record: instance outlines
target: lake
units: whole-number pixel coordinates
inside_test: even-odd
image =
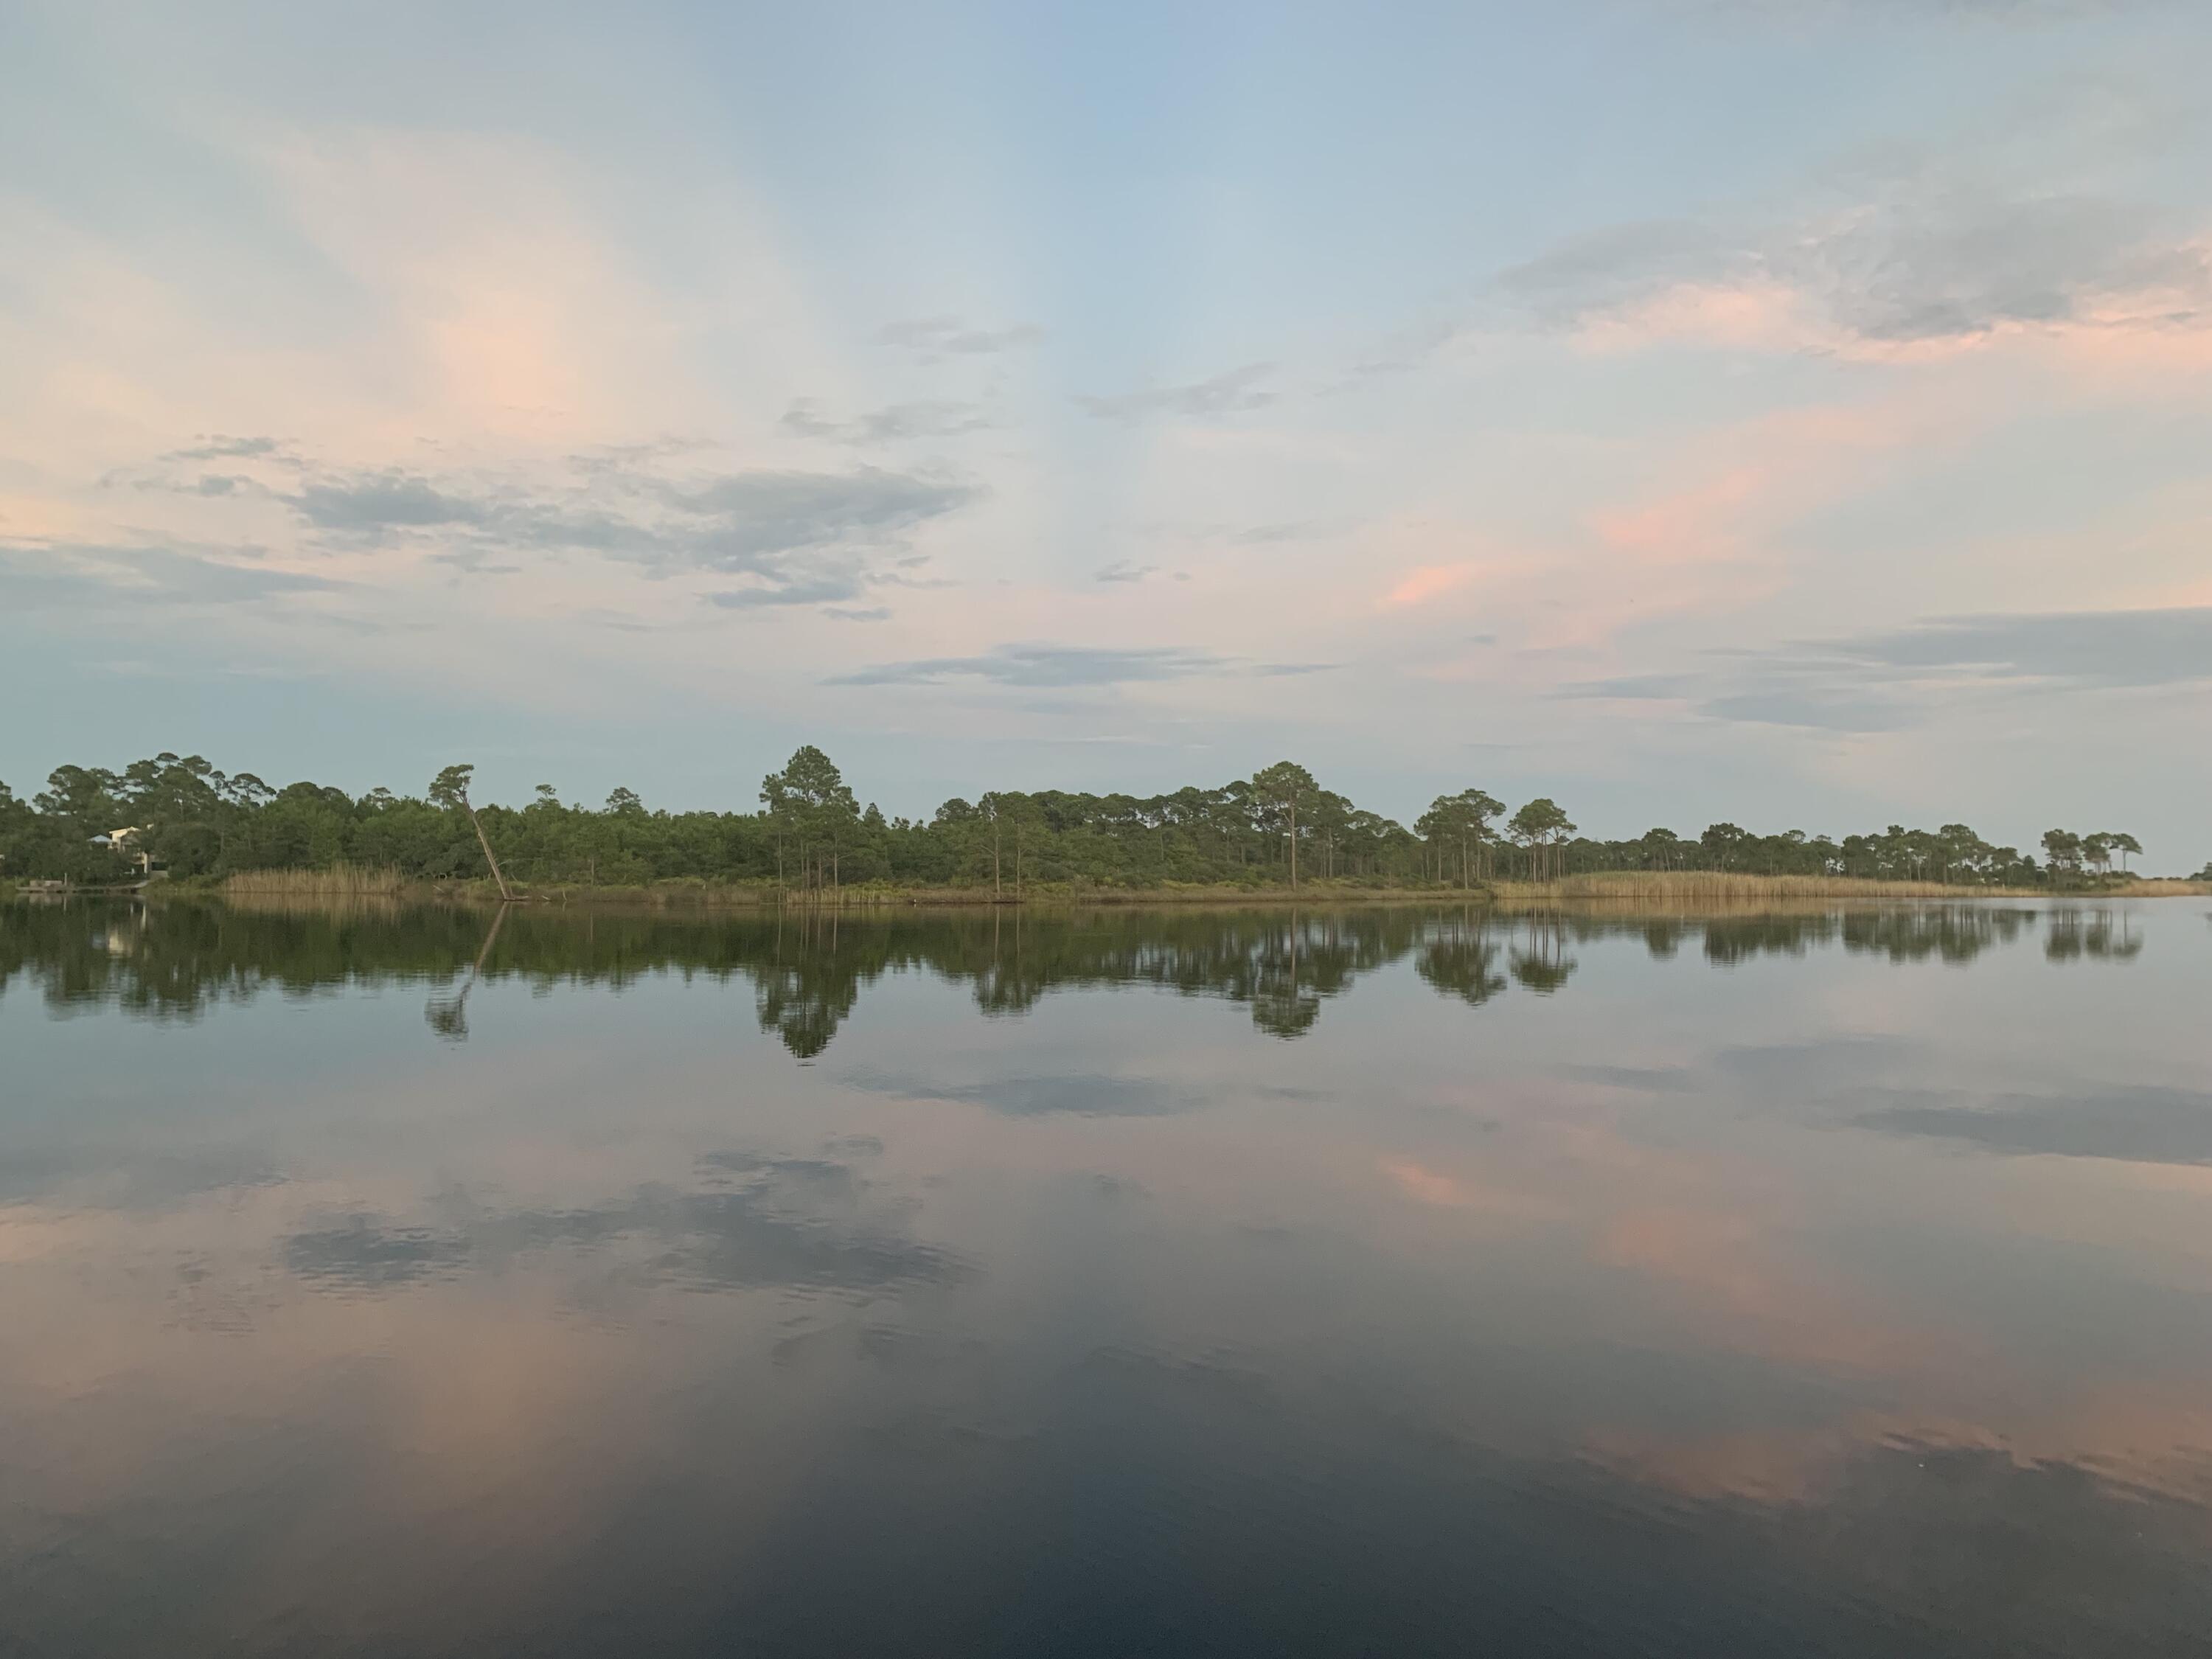
[[[2087,905],[2001,901],[1701,916],[1427,908],[739,917],[445,909],[254,914],[185,903],[0,904],[0,1651],[10,1654],[1510,1654],[2159,1655],[2212,1649],[2212,906],[2172,900]]]

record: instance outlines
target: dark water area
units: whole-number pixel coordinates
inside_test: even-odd
[[[438,909],[268,915],[180,904],[0,904],[0,1655],[1466,1654],[2156,1655],[2212,1652],[2212,927],[2202,902],[1993,902],[1701,916],[1421,910],[672,919]]]

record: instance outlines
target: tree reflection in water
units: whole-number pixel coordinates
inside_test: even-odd
[[[2141,952],[2142,941],[2133,927],[2131,914],[2124,908],[2086,910],[2071,906],[2052,909],[2045,937],[2045,955],[2053,963],[2083,959],[2130,960]]]
[[[866,915],[805,908],[741,914],[480,909],[445,906],[260,910],[174,901],[149,906],[119,901],[0,905],[0,994],[26,981],[57,1008],[96,1002],[155,1019],[191,1020],[217,1004],[272,994],[307,998],[344,985],[415,981],[433,985],[425,1018],[441,1038],[466,1040],[469,997],[484,981],[623,986],[651,974],[750,983],[759,1024],[803,1062],[824,1054],[869,986],[889,974],[925,974],[968,988],[983,1015],[1016,1018],[1060,988],[1133,985],[1243,1005],[1260,1031],[1295,1040],[1361,977],[1410,956],[1417,975],[1444,997],[1485,1008],[1516,988],[1541,996],[1565,991],[1578,967],[1577,949],[1601,940],[1633,939],[1660,961],[1696,941],[1712,966],[1838,948],[1902,961],[1966,962],[2041,929],[2048,960],[2128,962],[2142,944],[2126,907],[2043,908],[1987,903],[1905,904],[1722,915],[1402,906],[1337,910],[905,911]]]
[[[1476,930],[1455,929],[1442,933],[1423,947],[1414,964],[1420,976],[1441,993],[1455,997],[1473,1006],[1480,1006],[1506,989],[1509,981],[1496,969],[1499,947]]]
[[[467,1040],[466,1004],[469,994],[482,977],[485,963],[489,957],[512,905],[501,903],[468,973],[458,991],[449,994],[434,994],[425,1006],[426,1021],[441,1036],[454,1042]]]
[[[1578,964],[1568,952],[1568,930],[1559,915],[1532,913],[1524,918],[1523,935],[1511,951],[1510,964],[1513,979],[1540,996],[1551,994],[1565,985]]]

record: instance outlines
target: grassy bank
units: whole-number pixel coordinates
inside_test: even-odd
[[[1740,902],[1816,898],[1898,899],[1954,899],[1968,896],[2044,896],[2045,889],[1964,887],[1929,882],[1807,876],[1765,876],[1714,872],[1620,872],[1572,876],[1545,883],[1505,882],[1492,884],[1497,897],[1508,900]]]
[[[1288,886],[1173,883],[1137,888],[1084,882],[1027,883],[1018,896],[1012,887],[920,887],[866,883],[822,891],[785,890],[770,883],[721,883],[683,879],[629,886],[549,884],[517,890],[523,902],[554,907],[613,907],[659,910],[763,910],[785,906],[855,912],[891,908],[989,907],[1166,907],[1496,902],[1513,906],[1592,903],[1680,907],[1788,904],[1828,901],[2150,897],[2209,895],[2212,884],[2183,880],[2138,879],[2082,889],[1990,888],[1826,877],[1768,877],[1720,872],[1588,873],[1544,883],[1498,882],[1467,889],[1441,884],[1380,887],[1323,880]],[[497,903],[500,893],[489,878],[434,883],[409,881],[392,871],[338,866],[321,871],[276,870],[236,874],[219,883],[161,884],[155,895],[217,896],[246,908],[446,902]]]
[[[1230,907],[1278,903],[1327,904],[1417,903],[1482,897],[1439,887],[1377,887],[1329,883],[1306,884],[1295,892],[1285,886],[1179,884],[1126,888],[1091,883],[1027,883],[1018,894],[1010,886],[922,886],[862,884],[827,890],[781,889],[771,883],[714,883],[691,879],[675,879],[645,884],[546,884],[514,887],[518,902],[555,908],[585,907],[679,910],[744,911],[788,908],[861,912],[890,908],[1025,907]],[[177,897],[196,893],[246,905],[368,902],[499,902],[500,891],[489,879],[413,884],[379,872],[371,879],[358,872],[273,872],[234,877],[217,885],[176,884],[170,891]]]
[[[2163,878],[2118,880],[2108,884],[2076,888],[1965,886],[1929,882],[1879,880],[1844,877],[1770,876],[1708,872],[1620,872],[1579,875],[1540,884],[1507,882],[1492,884],[1491,896],[1500,902],[1705,903],[1734,905],[1813,900],[1957,900],[1980,898],[2044,898],[2097,900],[2121,897],[2185,896],[2212,893],[2212,884]]]

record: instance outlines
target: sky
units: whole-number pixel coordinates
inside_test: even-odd
[[[2212,9],[2191,0],[1558,0],[1548,5],[1231,4],[156,5],[12,0],[0,18],[0,779],[28,795],[52,768],[186,752],[268,778],[419,791],[444,763],[473,761],[486,799],[636,788],[654,805],[750,808],[762,775],[811,741],[891,814],[993,787],[1165,790],[1294,757],[1362,804],[1408,819],[1443,791],[1554,796],[1588,834],[1734,823],[1818,833],[1956,821],[2025,847],[2049,826],[2133,830],[2152,869],[2195,870],[2212,849]]]

